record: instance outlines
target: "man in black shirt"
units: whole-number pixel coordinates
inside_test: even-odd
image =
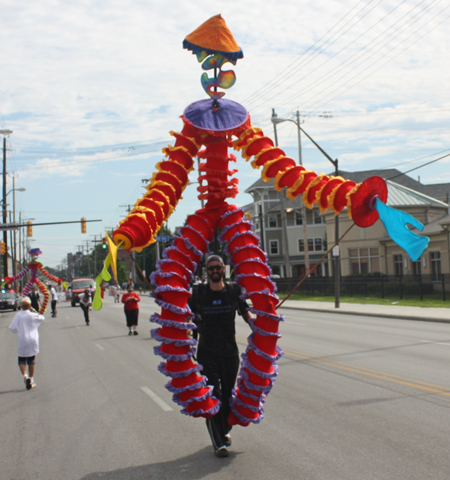
[[[38,292],[37,291],[35,286],[32,287],[32,292],[29,293],[28,297],[29,297],[31,301],[31,305],[33,309],[37,312],[39,312],[40,306],[40,297]]]
[[[189,302],[189,306],[195,315],[194,321],[198,327],[193,336],[199,336],[197,358],[199,364],[203,366],[203,374],[208,378],[208,384],[214,386],[213,395],[221,401],[220,411],[214,416],[206,420],[207,426],[213,445],[216,456],[226,458],[229,454],[226,447],[231,445],[231,440],[229,434],[231,427],[227,421],[230,410],[229,402],[236,380],[239,368],[239,353],[235,338],[235,318],[236,310],[246,321],[251,317],[246,302],[240,299],[241,290],[238,284],[228,284],[224,281],[225,267],[222,258],[216,255],[207,258],[206,266],[208,283],[195,285]]]

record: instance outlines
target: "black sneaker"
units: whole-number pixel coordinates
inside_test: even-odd
[[[134,331],[134,335],[138,335],[138,332],[136,331]]]
[[[129,331],[128,336],[134,335],[133,334],[133,332],[131,331]]]
[[[27,391],[28,389],[29,391],[32,387],[31,379],[29,378],[28,377],[25,381]]]
[[[223,446],[218,449],[214,451],[215,456],[221,458],[225,458],[229,456],[229,453],[225,446]]]
[[[226,448],[220,434],[217,430],[216,426],[213,419],[210,417],[206,419],[207,428],[211,439],[214,450],[214,454],[218,457],[222,458],[230,456]]]
[[[226,447],[230,447],[232,444],[231,436],[228,434],[226,434],[224,438],[224,444]]]

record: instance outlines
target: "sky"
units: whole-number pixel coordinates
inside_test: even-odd
[[[182,129],[180,116],[189,104],[207,97],[200,84],[202,70],[194,55],[181,47],[183,39],[211,16],[221,14],[245,55],[233,68],[237,81],[224,97],[240,103],[249,111],[253,123],[273,139],[272,108],[279,117],[293,119],[298,110],[302,127],[345,171],[362,171],[377,168],[395,168],[427,184],[450,182],[450,76],[446,48],[450,43],[450,5],[447,0],[342,0],[334,2],[327,0],[233,0],[208,2],[203,0],[140,1],[92,0],[69,2],[58,0],[3,0],[0,22],[0,39],[2,46],[0,87],[0,128],[14,131],[6,138],[7,190],[25,188],[24,192],[9,193],[7,200],[9,210],[15,210],[17,220],[39,223],[98,220],[87,224],[87,234],[81,234],[80,223],[34,226],[30,246],[41,249],[40,261],[51,268],[60,266],[68,253],[89,248],[104,235],[105,228],[113,229],[145,191],[143,179],[149,179],[163,156],[161,149],[174,141],[168,132]],[[190,174],[191,182],[167,224],[172,230],[184,223],[185,218],[199,207],[195,171]],[[243,192],[261,176],[237,153],[239,191],[234,203],[241,206],[251,202],[251,196]],[[302,165],[317,172],[332,173],[332,164],[302,135]],[[278,123],[278,142],[288,155],[298,160],[297,126],[292,122]]]

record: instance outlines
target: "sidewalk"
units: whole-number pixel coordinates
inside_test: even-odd
[[[369,316],[382,317],[439,322],[450,323],[450,308],[427,308],[406,306],[366,304],[340,303],[340,308],[335,308],[334,302],[324,302],[288,300],[282,304],[282,308],[334,313],[362,315]]]

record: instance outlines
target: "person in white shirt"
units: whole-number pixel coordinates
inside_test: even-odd
[[[23,297],[21,301],[21,310],[15,316],[9,328],[11,332],[18,335],[17,346],[18,360],[19,368],[23,376],[24,382],[27,390],[36,387],[34,379],[35,365],[35,357],[39,351],[39,336],[38,329],[44,320],[44,316],[37,313],[35,309],[31,307],[31,301],[29,297]]]
[[[53,285],[50,285],[49,292],[50,290],[51,300],[51,315],[52,317],[56,317],[57,315],[56,305],[58,300],[57,294],[55,289]]]

